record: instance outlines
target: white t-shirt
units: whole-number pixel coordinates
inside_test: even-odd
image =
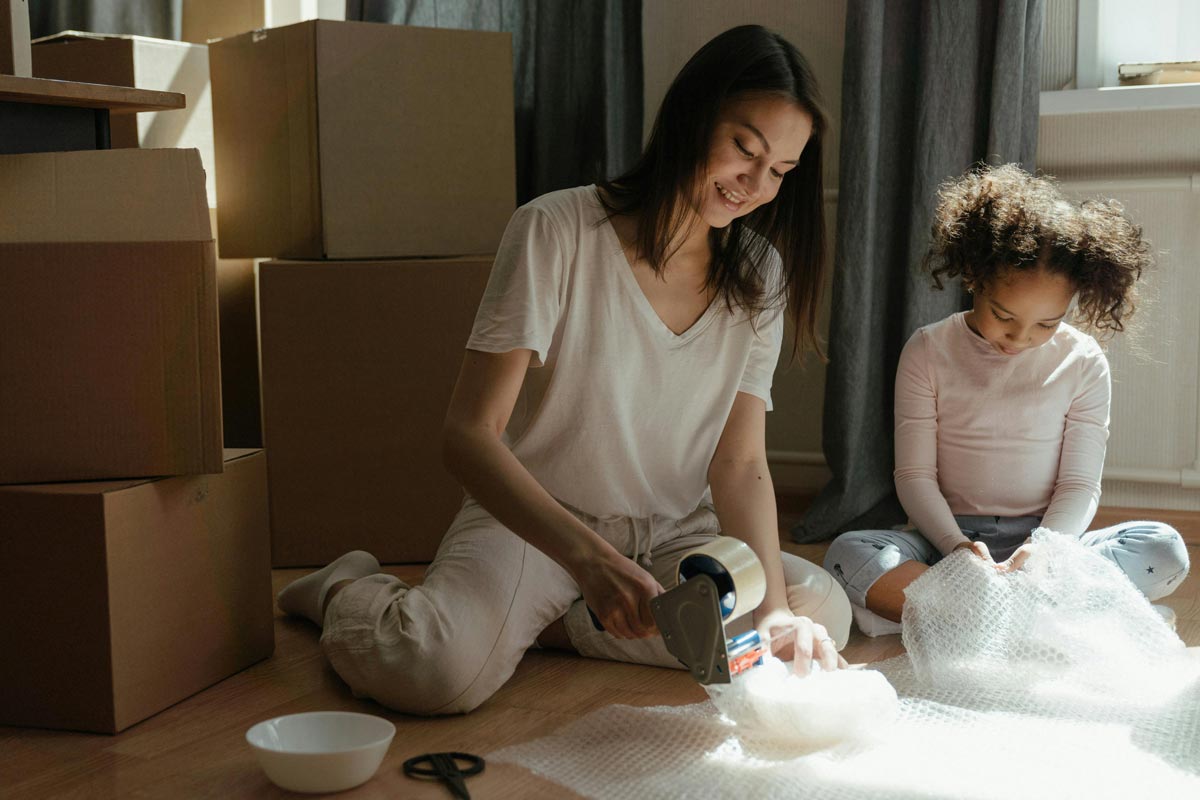
[[[518,209],[506,229],[467,347],[481,352],[534,351],[529,370],[506,432],[506,441],[522,464],[557,499],[590,515],[682,518],[707,499],[707,470],[738,391],[762,398],[770,409],[770,388],[782,341],[783,309],[764,311],[753,325],[745,310],[729,311],[723,299],[717,298],[691,328],[678,336],[661,321],[640,288],[611,224],[607,221],[594,185],[549,193]],[[771,292],[779,285],[780,261],[772,249],[770,264],[758,265]]]
[[[1108,362],[1094,338],[1063,322],[1043,345],[1013,356],[1003,355],[970,329],[962,312],[917,330],[902,351],[896,381],[895,426],[895,489],[912,523],[944,554],[965,540],[952,515],[1042,516],[1042,526],[1073,536],[1086,531],[1097,509],[1108,431],[1111,390]]]

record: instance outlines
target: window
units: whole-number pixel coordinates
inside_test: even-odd
[[[1195,0],[1078,0],[1077,19],[1076,89],[1090,89],[1118,85],[1118,65],[1122,63],[1190,61],[1200,60],[1200,3]]]

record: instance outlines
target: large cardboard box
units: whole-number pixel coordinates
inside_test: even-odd
[[[199,155],[195,150],[113,150],[0,156],[0,484],[121,478],[221,472],[222,443],[217,294],[214,253]]]
[[[0,487],[0,582],[5,592],[5,610],[0,623],[0,724],[115,733],[269,656],[274,646],[265,457],[261,450],[229,450],[224,474],[143,481],[76,483]]]
[[[274,566],[321,565],[351,549],[364,548],[389,563],[429,561],[463,500],[462,490],[442,466],[440,432],[474,317],[490,271],[491,256],[461,259],[378,262],[264,262],[259,265],[259,286],[264,432],[270,475],[272,554]]]
[[[186,108],[171,111],[113,115],[110,119],[110,136],[112,148],[197,148],[206,172],[206,188],[209,206],[216,206],[216,196],[208,54],[206,46],[138,36],[66,31],[35,40],[32,47],[33,73],[38,77],[183,93],[186,97]]]
[[[182,40],[190,42],[206,43],[210,40],[234,36],[246,32],[265,28],[282,26],[313,19],[345,20],[347,0],[182,0]]]
[[[372,23],[313,21],[234,37],[210,44],[221,257],[230,258],[268,257],[349,259],[461,255],[495,251],[516,203],[511,34],[439,29]]]

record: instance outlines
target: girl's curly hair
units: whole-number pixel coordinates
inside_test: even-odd
[[[1065,198],[1052,178],[1032,176],[1015,164],[997,166],[977,166],[959,178],[942,184],[932,227],[932,242],[923,262],[938,289],[943,288],[943,278],[960,277],[967,288],[986,288],[1009,271],[1042,268],[1069,278],[1078,292],[1074,320],[1103,339],[1125,329],[1125,322],[1135,309],[1137,279],[1153,265],[1153,249],[1116,200],[1087,200],[1077,204]]]

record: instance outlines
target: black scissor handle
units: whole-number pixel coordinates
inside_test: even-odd
[[[459,752],[448,752],[419,755],[404,761],[402,769],[405,774],[440,778],[449,777],[456,775],[465,777],[478,774],[484,769],[485,763],[484,759],[477,755]],[[465,768],[459,765],[459,761],[468,762]],[[429,766],[420,766],[424,764]]]

